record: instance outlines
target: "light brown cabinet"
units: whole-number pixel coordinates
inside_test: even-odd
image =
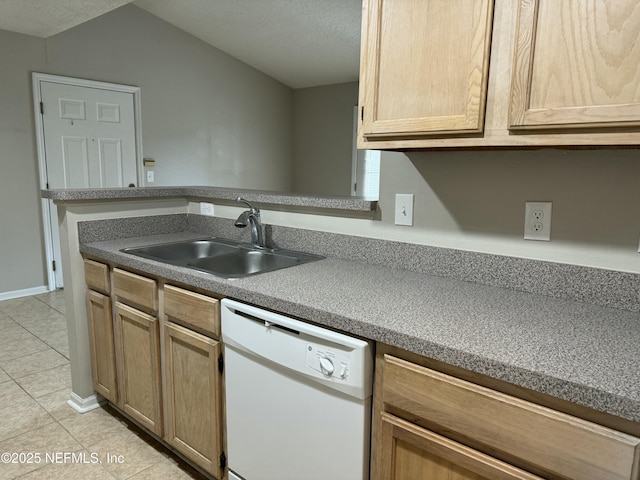
[[[159,328],[158,319],[154,316],[147,314],[122,303],[115,303],[115,329],[117,333],[118,345],[117,353],[118,376],[120,387],[120,397],[118,405],[125,413],[157,435],[161,436],[163,431],[161,393],[160,360]]]
[[[221,351],[221,343],[168,321],[164,326],[164,369],[166,412],[166,440],[176,449],[205,470],[218,478],[222,478],[224,459],[222,448],[221,373],[219,369],[219,362]]]
[[[636,40],[640,35],[640,4],[635,0],[520,0],[460,1],[444,2],[437,0],[364,0],[363,14],[358,149],[404,149],[557,146],[593,146],[640,145],[640,46]]]
[[[113,327],[112,304],[109,294],[111,290],[109,268],[106,264],[86,259],[84,263],[85,280],[88,288],[86,295],[91,359],[93,388],[98,393],[115,404],[118,399],[118,391],[116,378],[115,347]]]
[[[499,478],[503,480],[542,480],[541,478],[461,444],[410,423],[387,413],[381,413],[381,456],[379,478],[390,480],[440,479],[453,480],[478,480]]]
[[[92,368],[92,378],[94,390],[111,402],[118,403],[118,392],[116,378],[115,349],[113,330],[113,322],[111,302],[111,298],[107,296],[92,290],[87,290],[87,307],[89,327],[89,334]]]
[[[601,0],[597,1],[575,0],[520,0],[511,94],[510,129],[558,128],[589,128],[640,127],[640,47],[637,43],[640,33],[640,4],[635,0]]]
[[[167,318],[174,322],[182,324],[187,327],[216,338],[220,338],[220,303],[218,299],[170,285],[164,285],[164,311]]]
[[[165,441],[193,463],[216,478],[222,479],[225,470],[222,369],[223,365],[222,346],[220,342],[220,304],[219,299],[172,285],[115,267],[109,276],[109,266],[92,260],[85,260],[85,277],[88,288],[87,297],[94,389],[131,418]]]
[[[158,312],[158,288],[155,280],[117,268],[114,268],[112,272],[114,297],[122,302],[148,312]]]
[[[361,69],[361,82],[368,87],[362,91],[361,118],[361,135],[368,140],[395,137],[409,138],[416,136],[456,133],[477,133],[483,130],[493,6],[493,0],[453,0],[449,2],[417,0],[372,0],[365,3],[364,39]]]
[[[163,430],[162,401],[160,359],[159,321],[157,316],[158,302],[157,282],[153,279],[117,268],[113,268],[114,324],[116,351],[116,362],[119,391],[119,398],[117,404],[126,414],[157,435],[162,436]]]
[[[433,370],[384,352],[384,346],[377,355],[374,427],[373,480],[401,480],[413,478],[446,479],[464,479],[495,478],[516,479],[559,478],[577,480],[638,480],[640,461],[640,439],[631,435]]]

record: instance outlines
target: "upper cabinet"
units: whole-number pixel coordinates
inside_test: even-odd
[[[363,101],[361,107],[362,133],[368,140],[395,137],[409,138],[417,136],[483,132],[493,5],[493,0],[461,0],[439,1],[411,0],[372,0],[365,3],[363,32],[364,36],[361,71],[361,78],[366,78],[367,87],[363,92]]]
[[[640,3],[636,0],[607,1],[603,0],[521,0],[519,11],[511,95],[510,128],[567,128],[640,126],[640,41]]]
[[[363,16],[358,149],[399,149],[576,146],[640,145],[640,41],[640,3],[636,0],[363,0]]]

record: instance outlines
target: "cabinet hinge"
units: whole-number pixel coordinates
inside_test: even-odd
[[[227,461],[226,456],[224,452],[222,452],[219,459],[220,461],[220,468],[222,469],[226,468]]]
[[[47,181],[46,185],[46,189],[49,189],[49,184]]]
[[[218,358],[218,369],[220,373],[223,373],[224,367],[224,359],[222,353],[221,353]]]
[[[55,271],[56,271],[56,262],[54,259],[52,262],[52,270]]]
[[[40,103],[40,113],[43,114],[44,114],[44,105],[42,101]]]

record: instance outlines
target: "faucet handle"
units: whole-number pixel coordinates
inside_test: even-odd
[[[245,204],[250,208],[251,212],[252,213],[256,214],[260,212],[260,210],[256,207],[253,206],[250,202],[243,198],[239,196],[236,198],[236,202]]]

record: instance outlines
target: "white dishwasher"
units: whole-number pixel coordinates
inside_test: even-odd
[[[227,451],[230,480],[364,480],[369,478],[369,462],[373,353],[371,343],[225,298],[222,302],[222,336],[225,346],[225,364]]]

